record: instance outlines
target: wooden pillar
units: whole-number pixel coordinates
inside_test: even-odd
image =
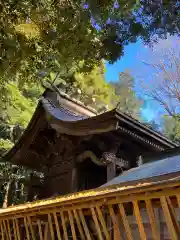
[[[72,170],[72,192],[77,192],[78,190],[78,170],[76,166],[74,166]]]
[[[115,177],[116,177],[116,154],[120,145],[120,144],[121,143],[117,142],[112,145],[114,146],[111,146],[110,151],[109,150],[110,156],[108,160],[107,158],[107,181],[109,181]]]
[[[116,177],[116,164],[113,162],[111,162],[107,164],[107,182],[111,180],[115,177]]]

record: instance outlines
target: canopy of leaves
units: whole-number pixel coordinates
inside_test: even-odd
[[[164,119],[164,134],[170,139],[179,143],[180,143],[180,115],[172,117],[167,115],[165,115],[163,121]]]
[[[107,83],[105,79],[105,67],[103,62],[99,67],[95,67],[91,72],[87,73],[77,73],[69,78],[63,79],[57,77],[56,81],[58,88],[64,91],[72,97],[81,101],[86,105],[91,106],[99,112],[106,111],[116,107],[121,111],[126,113],[136,118],[138,118],[140,114],[141,101],[136,95],[134,89],[134,79],[129,72],[124,72],[120,73],[118,82],[113,82]]]
[[[111,82],[111,86],[115,89],[115,93],[117,97],[118,96],[113,104],[116,105],[119,110],[128,114],[136,118],[139,118],[140,116],[140,110],[142,102],[136,95],[134,88],[134,79],[128,71],[124,72],[121,72],[119,75],[119,81],[117,82]]]
[[[19,139],[23,131],[26,127],[31,118],[37,104],[38,99],[42,92],[42,88],[38,88],[38,85],[34,86],[34,84],[26,84],[22,87],[18,86],[16,82],[11,81],[4,84],[3,89],[6,96],[0,100],[0,106],[1,115],[0,120],[0,155],[4,154],[8,150],[12,147],[15,142]]]
[[[1,18],[0,19],[1,28],[0,51],[0,65],[1,81],[5,80],[5,75],[10,79],[18,76],[18,81],[37,81],[38,77],[42,77],[42,73],[47,75],[52,70],[66,66],[70,68],[84,59],[84,66],[83,70],[89,70],[103,58],[112,62],[116,60],[123,54],[123,46],[131,42],[136,41],[138,37],[142,37],[145,41],[149,42],[153,36],[165,37],[167,32],[173,34],[179,32],[179,1],[149,1],[145,0],[135,1],[118,0],[114,6],[114,1],[101,0],[103,1],[81,0],[62,1],[40,0],[35,1],[29,0],[16,1],[8,0],[0,3]]]

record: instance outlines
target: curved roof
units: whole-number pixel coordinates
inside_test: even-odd
[[[104,113],[97,116],[94,111],[77,102],[73,100],[71,102],[70,98],[63,94],[54,92],[50,90],[46,90],[39,102],[34,114],[28,126],[23,135],[20,139],[10,151],[4,156],[4,160],[11,161],[16,156],[17,159],[22,159],[14,162],[17,164],[23,164],[23,158],[25,158],[25,156],[21,154],[23,148],[23,154],[25,154],[30,145],[37,136],[40,128],[42,129],[48,126],[60,133],[69,135],[74,136],[86,136],[94,134],[98,134],[110,132],[114,131],[114,134],[117,134],[117,139],[122,132],[129,138],[133,139],[133,141],[140,142],[150,147],[161,151],[167,148],[172,148],[177,147],[177,145],[158,133],[150,129],[146,126],[129,116],[115,109]]]
[[[106,132],[114,130],[126,131],[129,135],[132,130],[138,139],[138,135],[134,132],[139,133],[139,139],[143,138],[146,139],[146,137],[154,140],[158,143],[163,145],[164,148],[170,148],[179,146],[168,139],[164,136],[155,131],[154,131],[138,121],[124,113],[123,113],[116,109],[103,113],[99,115],[89,116],[84,116],[76,114],[66,108],[61,105],[57,106],[57,105],[53,103],[52,99],[48,98],[42,98],[42,102],[43,106],[46,111],[50,124],[57,130],[64,133],[71,135],[86,135],[93,134],[101,132]]]

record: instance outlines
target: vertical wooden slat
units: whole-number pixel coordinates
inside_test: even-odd
[[[7,220],[7,226],[9,238],[9,240],[12,240],[12,236],[9,222],[11,220]]]
[[[66,225],[63,212],[60,212],[60,213],[62,224],[64,235],[64,239],[67,240],[68,240],[68,236],[67,232]]]
[[[125,229],[127,237],[128,240],[133,240],[130,225],[129,227],[129,223],[125,212],[124,206],[123,204],[119,204],[119,207],[120,215],[122,218],[122,219]]]
[[[1,234],[2,240],[5,240],[5,236],[3,227],[2,222],[1,220],[0,224]]]
[[[177,198],[178,207],[180,208],[180,196],[178,195],[176,196]]]
[[[178,238],[177,232],[176,231],[174,227],[174,226],[169,210],[166,199],[163,195],[160,199],[163,211],[167,226],[169,234],[170,234],[170,236],[173,240],[177,240]]]
[[[48,240],[48,226],[49,228],[48,222],[45,223],[44,234],[44,240]]]
[[[70,224],[72,235],[73,240],[76,240],[76,234],[75,230],[73,217],[71,211],[68,211],[69,218],[70,222]]]
[[[11,220],[13,221],[13,229],[14,239],[17,240],[17,236],[16,229],[15,219]]]
[[[97,206],[96,208],[99,220],[102,226],[104,234],[106,238],[106,240],[110,240],[110,236],[105,222],[103,215],[99,207]]]
[[[146,240],[147,239],[146,235],[142,221],[142,218],[141,217],[139,208],[138,203],[137,201],[133,201],[134,211],[136,219],[138,226],[140,237],[142,240]]]
[[[29,232],[28,225],[26,217],[24,217],[24,222],[26,233],[27,240],[30,240],[30,236]]]
[[[146,205],[146,207],[149,218],[152,231],[152,235],[154,239],[160,240],[160,234],[158,230],[157,223],[156,225],[156,220],[153,208],[152,203],[150,199],[149,199],[145,201]]]
[[[6,221],[4,220],[2,220],[2,225],[3,225],[6,238],[7,239],[9,239],[9,236],[6,224]]]
[[[168,196],[166,197],[169,208],[169,211],[174,225],[175,229],[177,232],[178,236],[180,236],[180,226],[178,222],[174,208],[171,201],[169,197]]]
[[[74,216],[76,220],[77,225],[80,235],[81,239],[85,239],[85,236],[80,222],[78,214],[76,210],[73,210]]]
[[[52,220],[50,212],[48,215],[48,219],[50,230],[51,239],[54,240],[55,239],[54,234],[53,225]]]
[[[59,240],[63,239],[61,237],[59,226],[59,225],[56,212],[53,212],[53,215],[55,223],[56,229],[58,240]]]
[[[40,240],[43,240],[43,236],[42,231],[41,222],[38,218],[37,222],[39,235]]]
[[[82,210],[80,208],[79,213],[79,215],[84,229],[86,236],[87,240],[91,240],[91,238],[90,233],[85,220],[84,217]]]
[[[27,216],[27,218],[30,229],[32,240],[36,240],[35,237],[34,228],[33,230],[32,222],[30,216]]]
[[[103,240],[103,239],[100,226],[97,218],[96,213],[94,208],[91,208],[91,211],[92,215],[95,225],[98,236],[98,239]]]
[[[113,224],[113,227],[117,235],[116,234],[116,239],[120,240],[121,238],[121,236],[118,222],[117,218],[114,212],[114,210],[112,206],[113,205],[110,205],[108,206],[109,210],[110,216],[112,220]]]
[[[15,219],[16,230],[17,234],[17,239],[20,240],[20,233],[19,228],[18,219]]]

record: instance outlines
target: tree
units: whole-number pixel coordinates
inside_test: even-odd
[[[112,86],[106,82],[105,77],[105,67],[103,61],[99,67],[95,66],[91,72],[87,73],[80,73],[78,72],[69,77],[68,79],[64,80],[60,79],[56,79],[57,87],[61,90],[62,90],[73,98],[82,102],[86,105],[91,107],[95,109],[99,112],[105,111],[114,107],[112,103],[112,98],[116,99],[116,96],[114,90]]]
[[[31,1],[32,0],[12,1],[8,0],[0,4],[1,15],[0,22],[1,26],[0,55],[0,64],[1,82],[17,78],[19,82],[36,81],[43,75],[47,75],[53,70],[59,71],[59,67],[71,69],[74,65],[79,70],[79,62],[84,60],[83,71],[88,71],[95,65],[99,64],[102,58],[114,62],[123,54],[123,46],[131,42],[135,42],[140,37],[149,43],[155,36],[165,37],[167,32],[173,34],[179,32],[179,18],[178,13],[179,1],[164,1],[158,0],[154,2],[145,0],[137,1],[130,1],[118,0],[114,6],[114,1],[109,1],[105,0],[97,1],[87,0],[84,6],[85,1],[78,0],[48,1],[43,0]]]
[[[124,72],[121,72],[119,75],[119,81],[117,82],[111,82],[111,86],[115,89],[115,94],[118,96],[113,104],[116,105],[119,110],[128,114],[136,118],[139,118],[140,114],[140,108],[142,103],[140,99],[138,99],[134,90],[134,79],[128,71]]]
[[[18,84],[12,81],[11,82],[7,82],[4,86],[7,96],[1,100],[0,105],[1,116],[0,119],[0,156],[4,155],[13,145],[19,139],[31,118],[37,104],[38,98],[42,92],[42,88],[38,89],[38,88],[31,84],[26,84],[22,87],[18,86]]]
[[[36,106],[39,97],[42,91],[42,88],[39,89],[32,84],[25,84],[23,87],[18,85],[15,81],[9,81],[4,84],[4,88],[7,95],[5,98],[1,98],[0,107],[1,112],[0,123],[0,157],[13,147],[13,145],[21,136],[28,123],[31,118]],[[28,180],[29,176],[32,171],[19,166],[12,165],[11,163],[0,162],[0,175],[1,195],[4,199],[1,199],[2,207],[6,207],[10,204],[15,204],[25,202],[26,198],[26,192],[24,188],[24,182]]]
[[[149,79],[143,79],[143,88],[144,94],[146,94],[160,106],[161,110],[164,114],[163,121],[163,130],[165,134],[172,140],[177,141],[180,139],[180,128],[179,130],[180,124],[180,56],[179,39],[175,38],[172,40],[167,41],[165,45],[163,41],[158,44],[153,50],[153,53],[151,57],[152,61],[151,63],[144,61],[144,62],[152,72]]]
[[[180,123],[179,118],[180,116],[179,116],[176,118],[172,117],[168,115],[165,115],[163,119],[163,131],[166,136],[173,141],[178,142],[176,143],[180,143]]]
[[[145,64],[154,69],[154,70],[156,74],[155,75],[151,77],[151,87],[150,84],[144,84],[146,92],[150,96],[161,105],[161,106],[168,114],[169,115],[176,118],[180,112],[180,57],[180,49],[178,49],[178,43],[176,49],[174,47],[163,49],[161,49],[161,53],[158,54],[158,60],[156,55],[155,53],[154,63],[149,63],[145,62]],[[180,42],[178,39],[177,43]]]
[[[2,203],[1,203],[3,208],[5,208],[11,205],[18,204],[26,202],[28,193],[26,188],[26,184],[30,181],[32,176],[38,177],[39,180],[42,181],[44,176],[42,175],[44,174],[29,169],[6,162],[1,162],[0,165],[0,175],[1,193],[3,196]],[[37,196],[32,196],[35,197]]]

